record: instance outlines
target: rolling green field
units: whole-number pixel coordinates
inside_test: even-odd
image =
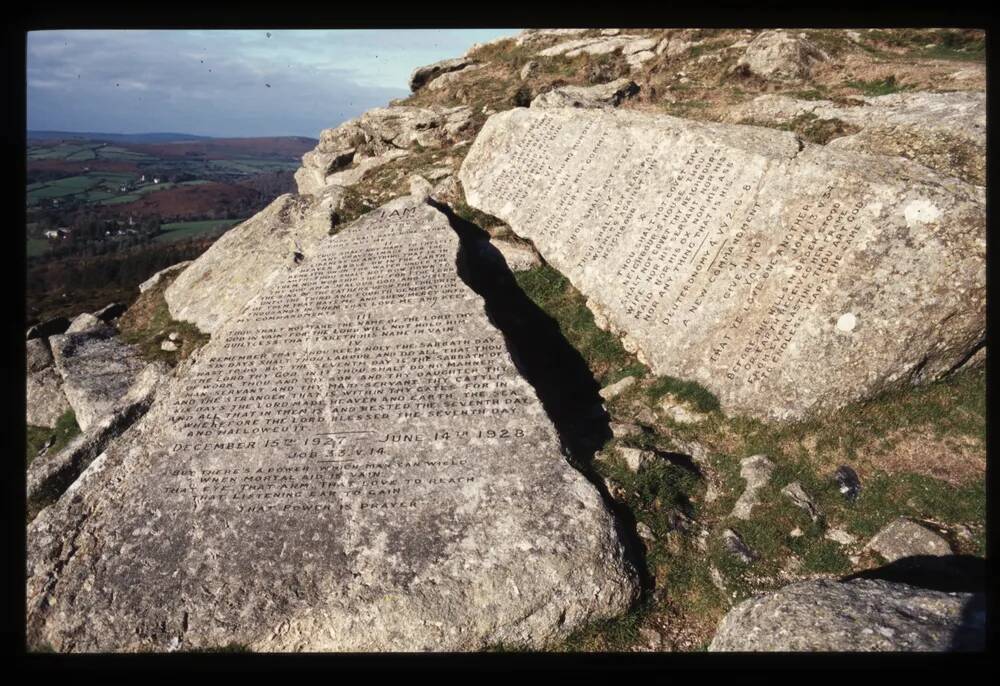
[[[27,238],[26,252],[28,257],[36,257],[42,255],[48,251],[49,247],[49,243],[47,239],[37,238]]]
[[[184,240],[214,233],[220,233],[243,220],[231,219],[215,220],[176,222],[161,225],[162,233],[153,240],[159,242],[172,242]]]
[[[31,146],[27,154],[28,160],[37,160],[52,159],[72,161],[103,160],[113,160],[140,161],[153,159],[148,155],[101,142],[85,141],[67,141],[54,145]]]
[[[113,172],[91,172],[84,174],[46,182],[33,183],[26,186],[27,195],[26,200],[28,205],[34,205],[41,201],[56,198],[77,200],[87,203],[95,203],[103,205],[111,205],[122,204],[134,201],[146,194],[180,186],[199,185],[210,182],[203,179],[175,183],[167,182],[156,184],[147,183],[125,193],[120,190],[121,184],[135,181],[136,174]]]
[[[56,198],[73,198],[80,199],[86,202],[95,202],[118,195],[121,184],[134,179],[134,174],[115,172],[90,172],[85,174],[44,182],[34,183],[26,186],[26,200],[29,205],[37,204],[39,201]]]

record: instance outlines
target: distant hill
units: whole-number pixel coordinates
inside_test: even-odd
[[[211,140],[212,137],[180,133],[159,132],[130,134],[85,132],[47,131],[27,130],[27,140],[91,140],[124,143],[154,143],[183,142],[203,140]]]

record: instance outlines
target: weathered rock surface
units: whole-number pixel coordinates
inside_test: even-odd
[[[605,36],[589,37],[566,41],[542,50],[537,54],[542,57],[551,57],[563,55],[572,58],[582,54],[602,55],[625,49],[631,45],[637,43],[641,46],[639,50],[648,49],[649,38],[639,35],[619,35],[615,36]],[[657,41],[652,41],[654,47]]]
[[[673,421],[679,424],[693,424],[701,422],[707,419],[708,415],[693,408],[690,404],[683,401],[668,393],[667,395],[662,398],[658,404],[660,410]]]
[[[536,96],[531,102],[530,108],[552,108],[565,107],[588,108],[609,108],[616,107],[624,101],[638,93],[639,87],[636,83],[628,79],[623,78],[608,83],[585,87],[581,86],[562,86]]]
[[[28,469],[27,478],[27,500],[36,505],[46,505],[55,500],[109,444],[112,440],[121,434],[147,411],[156,393],[168,377],[169,369],[163,362],[148,364],[136,377],[126,394],[113,404],[111,409],[57,453],[48,453],[33,460]]]
[[[760,503],[759,491],[769,483],[776,466],[764,455],[755,455],[742,460],[740,474],[746,483],[746,488],[736,501],[731,515],[739,519],[747,520],[751,516],[753,507]]]
[[[51,428],[55,427],[58,420],[70,407],[62,388],[62,379],[54,366],[53,357],[45,338],[31,338],[26,343],[26,421],[27,425]]]
[[[469,204],[506,222],[603,311],[609,324],[656,373],[697,380],[718,396],[724,410],[784,420],[831,409],[902,384],[928,382],[946,375],[985,339],[985,190],[902,159],[848,152],[799,142],[791,133],[764,128],[702,123],[631,111],[519,108],[491,116],[470,149],[459,173]]]
[[[636,575],[626,563],[614,522],[595,488],[562,457],[557,433],[529,384],[518,375],[500,331],[492,328],[480,297],[457,276],[464,254],[444,214],[407,197],[392,202],[324,240],[303,266],[275,281],[239,316],[217,332],[187,372],[163,390],[146,416],[97,458],[61,499],[38,514],[28,529],[28,641],[62,651],[186,650],[235,644],[259,651],[340,650],[472,650],[495,644],[540,646],[594,620],[622,612],[636,595]]]
[[[585,28],[569,28],[567,29],[526,29],[515,36],[513,40],[517,46],[530,45],[535,43],[553,38],[560,38],[568,36],[577,35],[589,30]]]
[[[43,370],[52,366],[54,361],[50,348],[46,340],[41,338],[34,338],[26,341],[26,369],[28,373],[38,372]]]
[[[475,63],[474,61],[464,57],[459,57],[440,61],[432,64],[416,68],[412,73],[410,78],[409,85],[412,92],[415,92],[421,88],[444,74],[465,69]]]
[[[945,593],[886,581],[858,579],[846,582],[819,580],[791,584],[774,593],[750,599],[736,606],[724,617],[710,646],[709,651],[931,651],[982,650],[985,646],[985,602],[983,596],[964,593]]]
[[[895,520],[876,534],[866,547],[877,553],[888,562],[914,556],[941,556],[953,554],[953,550],[946,539],[925,526],[902,517]]]
[[[451,87],[465,79],[471,74],[483,68],[486,65],[480,64],[470,64],[460,69],[444,73],[430,81],[427,85],[428,90],[439,90]]]
[[[636,383],[636,378],[632,376],[627,376],[606,386],[599,391],[600,396],[605,400],[611,400],[619,395]]]
[[[159,284],[163,278],[167,277],[182,271],[194,261],[189,260],[171,266],[161,270],[139,285],[140,293],[143,293]]]
[[[93,314],[87,313],[82,313],[72,320],[65,333],[70,334],[91,331],[97,331],[108,332],[112,331],[107,324]]]
[[[408,106],[395,106],[369,110],[359,117],[322,132],[317,147],[303,156],[303,165],[294,175],[300,194],[318,194],[332,185],[349,186],[357,183],[367,172],[415,149],[439,148],[454,143],[471,124],[472,109],[465,105],[453,107],[436,106],[427,108]]]
[[[77,423],[83,432],[114,407],[115,403],[125,395],[144,365],[136,348],[121,342],[114,334],[114,330],[101,322],[101,327],[79,332],[62,334],[50,337],[55,368],[62,378],[65,397],[75,413]]]
[[[764,95],[733,108],[726,118],[736,123],[766,123],[770,125],[786,124],[799,117],[810,116],[822,121],[837,120],[861,129],[856,133],[836,138],[828,143],[830,147],[867,153],[906,157],[949,176],[955,176],[979,185],[985,185],[986,131],[986,100],[984,92],[957,91],[944,93],[910,92],[859,98],[855,106],[824,100],[798,100],[784,95]]]
[[[750,43],[737,64],[737,68],[742,68],[755,75],[771,80],[783,82],[797,82],[808,78],[811,74],[811,68],[815,63],[829,60],[828,56],[809,40],[791,35],[781,29],[759,33]]]
[[[623,461],[628,469],[635,473],[639,472],[643,467],[656,459],[655,453],[650,451],[622,446],[615,446],[614,451]]]
[[[320,242],[328,236],[332,225],[331,214],[336,210],[341,197],[334,189],[319,196],[281,195],[263,210],[251,218],[226,232],[204,253],[184,269],[163,292],[173,319],[195,323],[203,332],[213,333],[226,321],[240,312],[252,298],[267,288],[272,281],[301,265],[294,259],[297,251],[308,261]]]
[[[527,271],[540,265],[541,261],[536,251],[529,245],[501,239],[490,239],[489,244],[503,259],[508,268],[513,272]]]
[[[782,495],[790,499],[793,504],[806,512],[814,522],[820,518],[820,513],[818,507],[813,500],[797,480],[786,485],[781,491]]]
[[[726,528],[722,533],[722,542],[725,549],[730,556],[744,564],[750,564],[757,558],[757,554],[749,547],[738,533],[731,529]]]

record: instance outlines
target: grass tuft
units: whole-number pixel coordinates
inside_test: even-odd
[[[666,395],[671,394],[678,399],[689,403],[699,411],[706,413],[713,412],[720,409],[719,399],[709,390],[695,381],[683,380],[668,376],[658,376],[646,389],[646,394],[649,401],[654,404]]]
[[[562,334],[584,358],[595,377],[602,386],[629,374],[637,374],[645,369],[632,355],[625,350],[617,336],[596,326],[592,312],[586,307],[586,300],[561,273],[546,264],[533,269],[515,274],[517,282],[531,300],[558,322]]]
[[[911,90],[914,86],[898,83],[894,74],[880,80],[860,81],[849,81],[845,84],[860,91],[867,96],[881,96],[904,91]]]
[[[54,428],[39,427],[30,425],[27,426],[26,455],[26,464],[30,465],[41,449],[50,438],[55,440],[46,453],[54,454],[66,446],[72,438],[79,434],[80,430],[72,410],[69,410],[59,417]]]
[[[192,353],[210,340],[210,336],[202,332],[192,323],[174,320],[170,314],[164,295],[166,289],[176,276],[160,279],[158,284],[140,295],[118,321],[118,327],[124,342],[138,347],[141,356],[148,362],[160,360],[172,366],[185,359]],[[178,351],[162,351],[161,344],[168,339],[170,332],[179,334]]]

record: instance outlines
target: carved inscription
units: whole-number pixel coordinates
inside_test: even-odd
[[[744,133],[633,113],[515,110],[498,117],[494,127],[487,125],[465,161],[461,175],[470,203],[507,221],[522,235],[535,241],[544,256],[602,308],[613,328],[630,334],[657,372],[692,377],[710,385],[729,401],[758,396],[779,369],[786,368],[811,345],[822,348],[833,334],[843,294],[836,285],[851,265],[860,244],[880,230],[875,221],[883,206],[872,200],[872,187],[838,168],[824,168],[817,157],[799,160],[795,139],[770,132],[757,140]]]
[[[532,390],[515,371],[501,334],[487,323],[482,302],[458,277],[456,267],[457,237],[439,212],[420,206],[377,212],[342,234],[330,238],[313,257],[263,294],[213,342],[212,352],[189,372],[169,408],[173,440],[169,447],[168,492],[199,507],[232,508],[240,512],[288,512],[417,508],[443,490],[456,491],[489,476],[477,470],[469,448],[479,445],[512,446],[554,437]]]

